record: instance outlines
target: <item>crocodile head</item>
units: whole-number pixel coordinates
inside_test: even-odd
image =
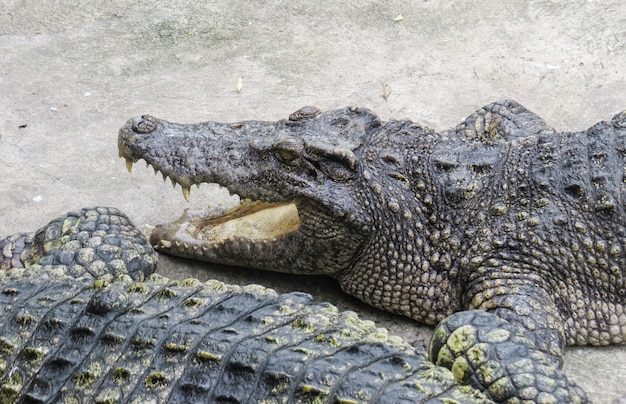
[[[240,197],[242,205],[215,215],[187,211],[178,221],[157,226],[152,233],[151,242],[159,250],[177,255],[214,262],[286,272],[335,274],[351,265],[368,235],[369,224],[365,217],[361,204],[356,202],[360,178],[359,156],[369,133],[380,126],[380,120],[367,109],[347,108],[324,113],[313,107],[305,107],[290,115],[288,119],[275,122],[248,121],[233,123],[210,122],[193,125],[176,124],[145,115],[131,119],[119,130],[119,150],[129,169],[140,158],[182,187],[184,196],[188,200],[192,184],[217,183]]]

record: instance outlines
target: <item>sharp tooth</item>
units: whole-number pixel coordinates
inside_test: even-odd
[[[151,232],[155,229],[155,226],[149,225],[150,224],[145,224],[146,229]]]
[[[183,195],[186,201],[189,202],[190,200],[190,187],[188,186],[182,186],[182,189]]]
[[[177,183],[176,182],[173,178],[170,178],[171,182],[173,187],[175,188]]]
[[[146,169],[147,168],[151,165],[146,161],[145,161],[146,165]]]
[[[166,181],[167,177],[165,173],[163,171],[162,173],[162,177],[164,182]]]
[[[153,167],[154,173],[156,175],[157,175],[159,171],[155,168],[157,167]]]
[[[162,247],[169,248],[173,247],[172,246],[172,242],[168,240],[161,240],[160,242]]]
[[[126,167],[129,173],[132,173],[133,161],[132,159],[127,158],[125,159],[126,163]]]

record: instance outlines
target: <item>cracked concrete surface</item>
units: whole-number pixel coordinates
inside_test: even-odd
[[[208,120],[281,119],[305,104],[325,109],[354,105],[367,106],[384,118],[410,118],[437,129],[447,129],[487,102],[507,97],[518,101],[560,130],[581,130],[626,108],[626,4],[620,1],[433,1],[244,1],[214,2],[168,1],[111,1],[89,7],[68,0],[50,2],[0,0],[0,202],[0,235],[34,229],[67,210],[92,205],[112,205],[124,210],[138,224],[153,224],[177,217],[186,205],[179,189],[163,184],[139,164],[130,176],[117,156],[116,132],[128,117],[146,113],[181,123]],[[171,277],[215,278],[235,283],[258,283],[283,291],[303,290],[374,320],[412,341],[427,339],[429,328],[371,309],[342,294],[332,281],[213,266],[163,256],[159,271]],[[600,404],[626,397],[626,346],[602,348],[573,347],[567,350],[566,372]],[[192,204],[228,203],[227,195],[211,186],[192,191]],[[242,77],[242,91],[236,92],[237,78]],[[391,91],[386,100],[382,97],[385,84]]]

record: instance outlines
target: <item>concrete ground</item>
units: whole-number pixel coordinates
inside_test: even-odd
[[[32,230],[67,210],[90,205],[113,205],[128,213],[137,224],[154,224],[177,217],[186,205],[179,189],[163,184],[139,164],[130,176],[117,156],[116,131],[129,117],[145,113],[183,123],[207,120],[278,119],[307,104],[327,109],[349,105],[369,106],[384,119],[407,117],[437,129],[449,128],[482,105],[504,97],[513,98],[538,114],[559,130],[576,130],[585,128],[626,108],[626,3],[619,1],[513,1],[485,2],[476,0],[440,1],[310,1],[300,0],[204,2],[176,0],[107,1],[89,8],[73,1],[0,0],[0,234]],[[357,311],[413,341],[427,338],[428,328],[372,309],[342,294],[332,281],[211,266],[163,256],[159,271],[171,277],[217,278],[234,283],[260,283],[282,291],[307,290],[317,298]],[[600,404],[626,397],[626,346],[606,348],[568,348],[566,371]],[[224,201],[224,195],[209,186],[192,191],[192,204],[206,204],[209,199]],[[241,92],[235,91],[238,76],[243,78]],[[387,99],[382,98],[385,84],[391,90]]]

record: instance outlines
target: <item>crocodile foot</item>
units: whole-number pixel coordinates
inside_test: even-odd
[[[429,356],[434,363],[451,369],[458,383],[471,385],[485,391],[495,402],[515,402],[519,400],[540,403],[583,403],[588,402],[585,391],[568,380],[564,373],[553,365],[550,356],[535,347],[535,344],[523,335],[519,328],[491,313],[479,310],[468,310],[451,315],[438,325],[431,340]]]

